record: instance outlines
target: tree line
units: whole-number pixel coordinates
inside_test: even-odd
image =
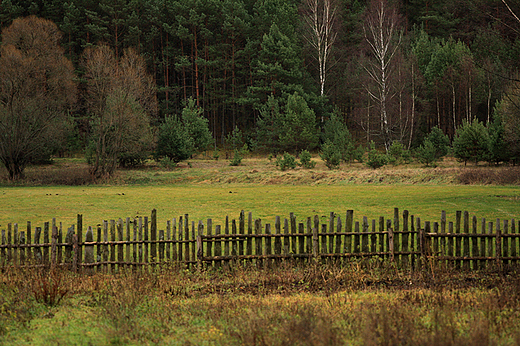
[[[0,23],[2,30],[1,72],[2,161],[13,177],[22,175],[24,165],[67,151],[84,150],[96,176],[110,174],[117,165],[128,165],[141,161],[143,153],[158,152],[159,128],[187,126],[182,114],[196,114],[204,121],[192,120],[209,130],[214,148],[232,143],[232,149],[267,149],[275,153],[317,149],[338,151],[339,141],[349,142],[351,158],[359,147],[372,143],[388,152],[395,141],[407,148],[420,148],[426,135],[436,127],[454,141],[458,129],[477,120],[492,130],[489,135],[501,134],[510,154],[501,161],[517,158],[514,135],[518,120],[519,20],[520,4],[501,0],[400,0],[119,0],[19,1],[1,0]],[[165,155],[175,161],[198,147],[187,133],[175,133],[179,138],[188,138],[183,155]],[[345,126],[348,135],[331,135],[327,128],[333,122]]]

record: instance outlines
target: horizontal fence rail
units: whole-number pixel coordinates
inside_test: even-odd
[[[420,264],[420,259],[432,260],[441,265],[462,269],[483,269],[492,266],[510,266],[520,264],[520,222],[516,223],[515,219],[489,222],[484,218],[470,217],[468,212],[456,212],[455,221],[448,222],[444,210],[438,222],[423,222],[406,210],[401,213],[395,207],[393,219],[369,219],[365,216],[359,221],[354,221],[354,210],[347,210],[345,216],[331,213],[326,223],[317,216],[298,221],[292,212],[285,220],[277,216],[273,224],[264,222],[260,219],[253,220],[252,213],[241,212],[238,220],[226,218],[223,225],[214,225],[212,220],[194,222],[190,220],[188,214],[167,221],[164,229],[159,229],[157,225],[157,211],[153,210],[150,217],[130,218],[106,221],[99,225],[83,229],[82,215],[78,215],[77,222],[66,230],[54,220],[34,229],[29,221],[24,231],[16,224],[8,224],[7,230],[1,229],[0,266],[68,267],[72,270],[97,271],[116,271],[124,267],[136,267],[175,263],[192,268],[215,267],[245,264],[267,266],[289,260],[302,262],[362,260],[393,261],[403,268],[413,268]]]

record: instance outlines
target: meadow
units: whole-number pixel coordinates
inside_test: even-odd
[[[191,271],[173,264],[138,271],[123,270],[115,274],[88,274],[44,269],[3,268],[0,272],[0,345],[41,345],[58,344],[91,345],[479,345],[515,345],[520,343],[520,274],[514,266],[499,271],[494,266],[478,271],[453,270],[428,261],[413,270],[400,268],[391,262],[352,259],[334,263],[304,264],[285,261],[279,266],[268,268],[245,266]],[[81,161],[59,159],[54,166],[29,168],[26,182],[15,184],[0,180],[0,229],[10,222],[40,224],[54,217],[66,226],[75,222],[76,214],[83,214],[84,225],[95,225],[107,219],[150,215],[151,209],[157,208],[159,225],[164,225],[167,219],[188,213],[191,220],[211,218],[221,224],[226,215],[236,218],[241,210],[253,212],[254,217],[269,220],[294,212],[298,218],[316,215],[327,217],[331,211],[344,215],[347,209],[354,209],[355,218],[393,217],[393,208],[407,209],[424,220],[438,220],[443,209],[452,220],[456,210],[468,210],[470,214],[488,218],[520,218],[520,192],[518,169],[481,166],[465,168],[449,160],[434,169],[412,166],[389,167],[375,171],[356,164],[343,166],[337,171],[328,171],[320,161],[314,170],[300,169],[282,172],[266,159],[248,158],[240,167],[229,167],[225,161],[196,160],[169,171],[153,164],[138,170],[123,170],[110,180],[99,183],[79,184],[87,169]],[[499,183],[500,176],[513,176],[513,183]]]

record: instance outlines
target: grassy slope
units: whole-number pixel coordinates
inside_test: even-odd
[[[84,224],[94,226],[103,220],[150,215],[152,209],[157,208],[160,225],[164,225],[167,219],[188,213],[193,220],[212,218],[215,223],[221,223],[227,215],[235,219],[241,210],[252,211],[254,217],[273,223],[276,215],[286,217],[293,211],[300,220],[316,215],[327,217],[331,211],[343,216],[347,209],[353,209],[359,221],[363,215],[370,218],[393,217],[393,208],[406,209],[423,220],[437,221],[442,210],[446,210],[451,219],[457,210],[468,211],[473,215],[489,219],[504,218],[520,218],[520,186],[468,185],[463,186],[454,183],[459,169],[454,162],[447,161],[444,165],[434,169],[409,166],[389,167],[376,171],[366,168],[359,164],[344,166],[338,171],[328,171],[320,161],[314,170],[301,169],[281,172],[265,159],[248,159],[239,167],[231,167],[224,161],[197,160],[192,162],[193,169],[184,164],[172,171],[166,171],[153,165],[140,170],[120,171],[116,177],[105,184],[78,186],[43,186],[36,183],[38,178],[67,173],[67,169],[87,169],[71,160],[58,161],[55,165],[28,171],[28,176],[33,178],[32,186],[16,186],[5,184],[0,188],[0,196],[2,203],[0,210],[0,228],[5,228],[8,222],[18,223],[23,227],[28,220],[36,226],[55,217],[66,227],[75,222],[76,214],[84,214]]]

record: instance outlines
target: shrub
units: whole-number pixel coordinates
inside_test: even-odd
[[[234,155],[230,162],[229,166],[239,166],[241,163],[243,157],[242,156],[242,152],[237,149],[234,150]]]
[[[435,150],[435,156],[437,160],[447,155],[450,149],[450,142],[449,138],[445,135],[441,129],[436,126],[431,131],[428,135],[425,140],[429,140],[433,146]]]
[[[472,123],[464,121],[463,125],[456,131],[453,143],[453,153],[456,158],[466,164],[467,161],[474,161],[476,165],[480,161],[486,160],[489,156],[490,140],[488,130],[482,123],[475,119]]]
[[[436,166],[437,158],[437,151],[434,145],[430,140],[426,139],[422,145],[416,150],[416,156],[419,162],[426,165],[427,166]]]
[[[370,148],[368,152],[368,157],[366,163],[367,166],[372,168],[375,169],[379,168],[387,164],[388,160],[386,155],[379,152],[375,147],[375,143],[371,140],[370,147]]]
[[[359,145],[353,152],[353,159],[361,163],[365,162],[364,161],[365,147],[361,145]]]
[[[328,140],[322,145],[321,149],[320,156],[325,163],[328,168],[331,169],[335,169],[339,168],[340,163],[341,159],[341,153],[339,149],[334,145],[334,143],[329,140]]]
[[[399,141],[394,141],[389,148],[388,153],[388,162],[394,165],[397,165],[403,163],[409,163],[411,155],[410,156],[409,150],[405,149],[405,148],[402,143],[398,142]]]
[[[194,146],[192,138],[190,136],[180,120],[174,116],[170,116],[166,118],[164,123],[160,126],[159,131],[155,158],[159,160],[165,157],[176,163],[190,158],[194,151]]]
[[[284,153],[284,155],[283,156],[278,158],[276,162],[276,166],[277,166],[283,171],[287,170],[288,169],[293,169],[295,168],[297,164],[295,156],[292,155],[288,153]]]
[[[316,162],[311,160],[312,156],[311,155],[307,150],[303,150],[300,154],[300,164],[298,164],[304,168],[311,169],[315,167],[316,163]]]
[[[323,129],[323,141],[326,142],[327,140],[331,142],[335,145],[341,156],[341,159],[346,162],[350,162],[355,159],[354,146],[351,135],[346,125],[340,118],[337,113],[339,112],[336,110],[326,122]]]

